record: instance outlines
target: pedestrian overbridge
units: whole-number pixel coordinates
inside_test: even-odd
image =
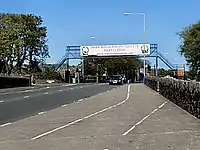
[[[107,58],[111,58],[128,57],[132,57],[143,58],[144,56],[140,54],[141,55],[136,54],[128,55],[118,55],[112,56],[114,55],[108,56],[94,56],[96,55],[87,56],[81,55],[81,46],[67,46],[66,50],[66,54],[59,60],[55,67],[55,70],[58,70],[65,62],[66,64],[66,69],[68,69],[70,60],[75,59],[80,59],[82,60],[87,57],[91,57],[98,58],[96,57]],[[177,65],[174,64],[158,50],[158,44],[148,44],[150,45],[150,49],[149,53],[147,53],[145,57],[153,57],[156,59],[156,63],[155,67],[157,71],[158,68],[158,60],[160,59],[168,68],[173,70],[177,69]],[[100,45],[103,46],[107,46],[105,45]],[[135,45],[137,45],[136,43]],[[156,74],[157,76],[157,73]]]

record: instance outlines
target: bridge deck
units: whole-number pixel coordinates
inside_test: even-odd
[[[44,150],[50,149],[65,150],[107,150],[123,150],[146,149],[148,150],[163,149],[161,150],[170,149],[182,150],[187,149],[200,150],[200,123],[199,121],[158,94],[141,84],[135,84],[133,85],[125,85],[111,91],[78,101],[80,102],[70,104],[47,112],[47,113],[18,121],[8,126],[0,128],[0,149],[5,150],[24,150],[28,149],[37,150],[39,149]]]

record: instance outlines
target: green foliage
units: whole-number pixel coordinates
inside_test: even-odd
[[[180,32],[178,34],[182,40],[182,43],[181,43],[179,52],[185,57],[187,62],[190,66],[191,70],[191,75],[198,80],[200,80],[199,75],[200,77],[200,71],[199,73],[200,67],[200,22],[196,22],[198,23],[193,24],[186,28],[185,28]]]
[[[43,72],[38,72],[34,73],[35,78],[37,79],[52,80],[56,80],[63,81],[63,79],[61,75],[60,76],[59,72],[54,71],[54,68],[46,66],[47,67],[45,67]]]
[[[166,70],[162,68],[158,69],[158,75],[162,77],[169,75],[169,76],[173,77],[174,75],[174,71],[170,70]]]
[[[47,28],[44,26],[42,26],[42,22],[43,22],[41,17],[30,14],[12,14],[8,13],[8,14],[1,13],[0,16],[0,55],[1,60],[4,62],[5,68],[5,72],[9,74],[14,71],[13,69],[17,70],[20,74],[23,64],[24,65],[25,61],[26,61],[30,62],[30,66],[32,66],[35,61],[40,62],[42,62],[45,58],[49,57],[49,53],[47,43],[46,45],[47,39],[46,41],[47,33]]]
[[[107,70],[107,74],[109,75],[116,74],[125,74],[136,69],[137,68],[143,65],[141,61],[139,59],[135,58],[94,58],[96,59],[90,58],[85,58],[84,64],[85,66],[85,74],[90,75],[95,75],[97,70],[97,65],[98,67],[98,71],[100,75],[104,74]]]

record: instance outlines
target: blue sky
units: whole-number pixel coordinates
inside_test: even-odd
[[[142,12],[146,13],[147,37],[147,41],[150,43],[154,43],[159,44],[159,51],[163,53],[172,63],[183,63],[184,59],[177,52],[180,39],[175,33],[187,26],[198,21],[200,12],[199,8],[200,4],[200,0],[132,0],[0,0],[0,8],[1,12],[28,13],[32,13],[43,17],[44,23],[48,28],[48,35],[51,58],[47,62],[58,62],[65,53],[65,46],[70,45],[97,44],[113,44],[136,43],[143,43],[143,22],[142,17],[138,15],[126,16],[123,15],[124,12]],[[90,36],[96,36],[95,40],[91,40]],[[159,67],[165,67],[161,62]],[[154,60],[150,60],[154,63]]]

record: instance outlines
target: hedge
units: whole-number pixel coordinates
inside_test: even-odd
[[[168,99],[172,102],[185,110],[191,114],[198,118],[200,118],[200,84],[197,82],[192,82],[174,79],[172,78],[160,78],[156,79],[155,77],[147,77],[145,80],[145,84],[149,87],[154,90],[157,90],[157,86],[159,82],[159,84],[158,89],[159,87],[159,93]]]

